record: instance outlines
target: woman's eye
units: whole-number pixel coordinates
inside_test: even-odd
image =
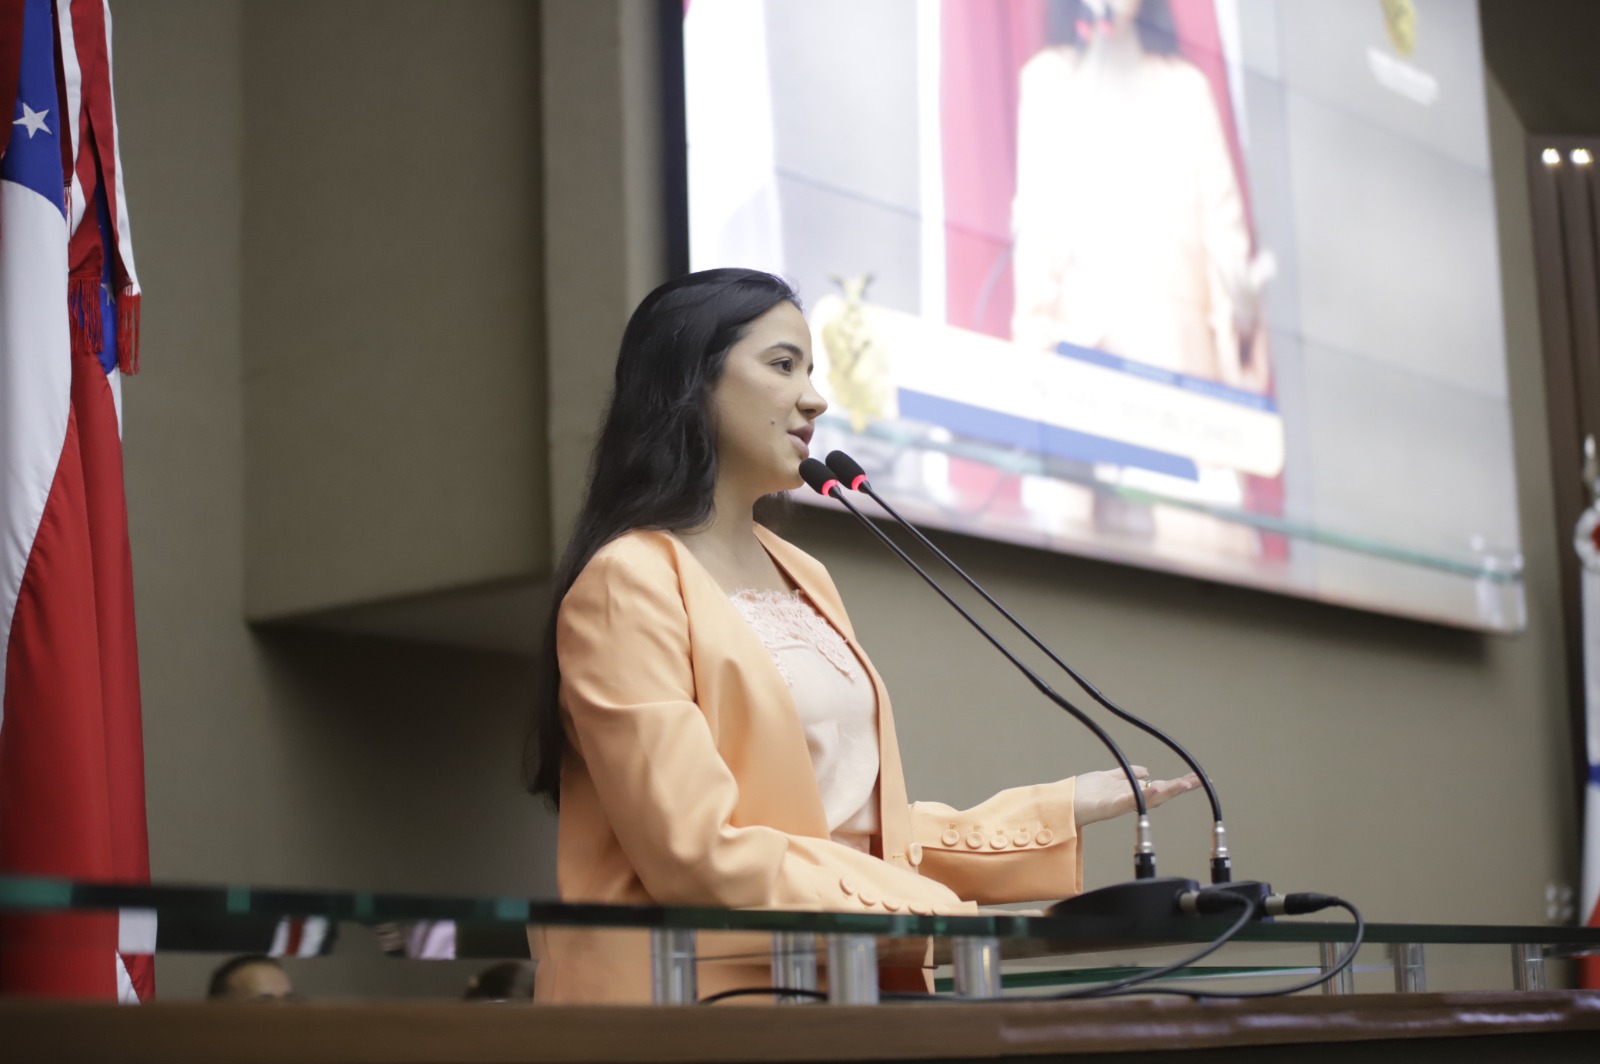
[[[784,358],[777,361],[773,364],[785,372],[791,372],[794,367],[794,360],[791,358]]]

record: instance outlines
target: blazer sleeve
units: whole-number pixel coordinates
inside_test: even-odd
[[[647,892],[659,903],[727,907],[957,912],[971,908],[944,886],[827,839],[791,835],[768,826],[733,824],[739,793],[738,780],[717,749],[711,723],[697,702],[690,652],[691,631],[674,562],[667,550],[637,541],[617,541],[590,561],[565,597],[556,620],[562,703],[571,739],[588,772],[605,817]]]
[[[920,873],[945,884],[962,897],[984,904],[1054,900],[1080,893],[1083,889],[1082,856],[1073,808],[1075,780],[1071,778],[1057,782],[1005,790],[972,809],[958,810],[938,802],[911,803],[912,840],[921,849]]]

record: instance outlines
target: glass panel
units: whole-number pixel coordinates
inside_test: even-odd
[[[1082,993],[1107,984],[1150,977],[1149,986],[1200,988],[1223,994],[1281,989],[1320,974],[1320,943],[1349,944],[1354,932],[1350,922],[1279,918],[1246,925],[1229,944],[1183,965],[1232,923],[1212,916],[1143,923],[1102,917],[1067,919],[994,912],[965,917],[568,905],[514,897],[442,896],[221,886],[128,886],[0,876],[0,912],[12,930],[31,922],[46,948],[75,948],[86,925],[65,915],[117,912],[125,951],[160,954],[173,996],[195,996],[225,955],[269,954],[279,958],[298,995],[322,996],[361,987],[361,996],[525,998],[531,976],[529,926],[542,949],[563,936],[576,936],[583,946],[637,959],[635,990],[648,1001],[652,975],[651,931],[694,932],[699,997],[736,987],[826,988],[831,947],[854,935],[880,966],[897,971],[882,993],[923,995],[926,975],[937,993],[955,993],[962,946],[993,938],[1007,996]],[[1600,948],[1600,928],[1436,924],[1370,924],[1352,970],[1356,992],[1394,991],[1393,944],[1422,945],[1427,990],[1512,988],[1514,944],[1536,944],[1547,958],[1546,985],[1567,986],[1567,958]]]

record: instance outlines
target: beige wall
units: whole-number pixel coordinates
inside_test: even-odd
[[[548,328],[550,417],[549,443],[552,543],[559,552],[581,504],[590,454],[611,383],[621,328],[634,306],[665,277],[665,224],[656,187],[660,171],[652,3],[559,1],[541,4],[545,48],[542,74]]]
[[[299,629],[250,629],[246,607],[285,589],[286,612],[538,573],[571,517],[621,321],[660,271],[662,221],[649,191],[654,157],[647,4],[568,0],[473,5],[473,19],[440,20],[429,3],[318,5],[149,0],[117,7],[118,105],[145,305],[144,371],[126,384],[127,475],[141,639],[153,869],[159,879],[551,894],[550,823],[514,778],[532,670],[526,658]],[[1239,874],[1352,896],[1372,918],[1542,923],[1544,885],[1575,878],[1574,833],[1542,388],[1517,120],[1490,88],[1530,627],[1516,638],[1485,637],[1004,545],[944,536],[959,559],[1110,693],[1187,738],[1224,788]],[[790,534],[829,564],[894,695],[914,794],[966,802],[1010,783],[1057,777],[1107,763],[1069,722],[1043,705],[888,558],[837,515],[800,511]],[[1202,875],[1207,833],[1202,803],[1187,800],[1157,818],[1163,872]],[[1118,823],[1089,831],[1090,885],[1125,875],[1132,832]],[[495,390],[460,336],[549,358]],[[305,971],[312,985],[360,993],[398,978],[359,959]],[[166,993],[193,992],[206,960],[163,961]],[[436,213],[441,187],[468,196],[473,211]],[[487,80],[493,98],[453,104],[448,92]],[[1177,766],[1136,740],[1138,759],[1165,773]],[[486,411],[475,433],[453,435],[462,411]],[[456,168],[429,154],[438,138],[465,157]],[[520,479],[472,463],[501,453]]]
[[[550,549],[543,439],[545,432],[536,6],[511,0],[473,7],[471,17],[444,17],[437,2],[297,2],[243,6],[243,215],[246,609],[252,618],[283,618],[326,608],[542,575]]]
[[[471,335],[538,367],[537,137],[536,26],[522,3],[483,4],[445,35],[427,4],[329,5],[318,28],[307,24],[313,5],[150,0],[115,10],[118,106],[141,278],[146,290],[143,373],[125,382],[126,467],[141,649],[152,870],[160,880],[552,894],[547,818],[518,788],[517,768],[530,675],[526,659],[358,637],[250,628],[246,623],[246,548],[256,516],[246,489],[297,507],[288,536],[327,535],[301,547],[301,569],[273,562],[303,599],[327,584],[340,596],[397,593],[392,574],[409,563],[422,587],[481,578],[486,567],[534,569],[548,552],[539,478],[503,479],[536,465],[541,372],[485,381],[483,361],[446,343],[467,308]],[[368,95],[411,79],[402,60],[420,68],[439,103],[426,105],[422,85],[401,92],[418,113],[375,121],[392,143],[339,137],[343,113],[375,111]],[[396,986],[396,964],[363,960],[350,935],[351,960],[302,966],[302,985],[360,993]],[[286,426],[261,398],[264,381],[341,400],[337,419]],[[442,83],[472,85],[485,65],[499,69],[496,106],[469,108],[455,129]],[[196,994],[213,957],[162,959],[158,975],[166,995]],[[413,203],[447,181],[469,207],[450,216],[466,246],[450,247],[444,227]],[[317,168],[260,164],[260,151],[290,152],[298,130],[319,153],[341,143],[352,151]],[[451,436],[463,407],[482,412],[497,436]],[[443,993],[461,985],[460,964],[408,976]],[[480,532],[452,525],[452,506],[496,513]],[[337,487],[370,472],[381,482],[357,499]],[[261,467],[291,459],[282,484],[263,484]],[[388,568],[362,567],[362,542],[386,556]],[[290,28],[303,33],[295,63],[284,62]],[[298,181],[296,203],[262,182]],[[473,548],[456,558],[441,542],[454,536]],[[517,393],[518,422],[494,397]],[[449,287],[456,270],[476,277],[464,290]],[[396,457],[413,469],[413,481],[396,475]],[[428,146],[462,157],[447,167]],[[437,515],[407,506],[412,491]],[[323,94],[327,113],[313,113],[311,94]],[[396,449],[375,455],[371,435]],[[526,449],[514,463],[495,449]]]

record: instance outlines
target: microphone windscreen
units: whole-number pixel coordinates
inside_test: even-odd
[[[827,455],[826,463],[828,467],[838,479],[853,490],[859,490],[860,486],[866,479],[866,472],[856,461],[843,451],[836,450]]]
[[[814,458],[807,458],[800,463],[799,470],[801,476],[812,489],[825,496],[829,495],[832,487],[839,483],[827,466],[822,462]]]

